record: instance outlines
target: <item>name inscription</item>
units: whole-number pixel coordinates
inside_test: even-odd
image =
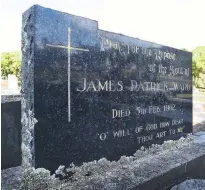
[[[84,78],[83,78],[80,86],[76,88],[76,91],[81,92],[86,91],[84,92],[89,92],[110,91],[108,92],[117,91],[124,91],[125,89],[131,91],[179,91],[177,90],[184,91],[190,91],[191,89],[191,84],[187,83],[169,82],[150,82],[152,81],[139,82],[135,80],[130,80],[130,85],[124,87],[123,82],[124,81],[120,81],[108,80],[104,81],[98,80],[100,79],[88,81],[88,79]]]

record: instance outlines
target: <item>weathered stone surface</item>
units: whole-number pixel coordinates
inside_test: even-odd
[[[197,133],[195,132],[205,131],[205,119],[204,121],[195,125],[194,126],[194,132]]]
[[[187,180],[176,186],[170,189],[173,190],[204,190],[205,188],[205,180],[197,179],[190,179],[192,180]]]
[[[20,189],[21,184],[22,180],[22,169],[19,165],[18,167],[14,167],[7,169],[1,170],[1,189],[4,190],[12,190],[10,189],[15,190]]]
[[[22,61],[22,99],[21,104],[22,110],[21,108],[22,114],[21,112],[22,132],[22,142],[21,146],[22,152],[22,167],[26,169],[32,167],[34,164],[34,158],[33,160],[34,152],[34,124],[36,123],[36,119],[34,117],[34,83],[33,79],[34,73],[34,67],[33,63],[34,59],[34,24],[34,6],[27,11],[25,12],[23,16],[22,29]]]

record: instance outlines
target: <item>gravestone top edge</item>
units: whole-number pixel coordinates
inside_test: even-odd
[[[48,11],[50,11],[59,12],[57,13],[68,15],[72,17],[76,17],[80,19],[84,19],[88,20],[92,22],[95,22],[97,26],[97,30],[100,32],[103,32],[108,33],[112,35],[120,35],[118,36],[129,38],[133,40],[133,39],[135,40],[139,40],[145,43],[149,43],[157,45],[162,45],[167,48],[171,48],[176,50],[186,52],[192,56],[192,52],[191,51],[187,51],[174,47],[173,47],[166,45],[157,43],[152,41],[141,39],[137,37],[135,37],[128,35],[112,31],[104,30],[99,28],[99,26],[98,21],[93,19],[82,16],[75,15],[70,13],[58,10],[51,8],[45,7],[38,4],[34,4],[34,5],[27,9],[23,14],[23,15],[29,10],[33,8],[35,9],[36,8],[40,8],[44,9]]]
[[[166,45],[154,42],[155,41],[144,40],[146,39],[141,39],[137,37],[135,37],[128,35],[124,34],[111,31],[105,30],[98,28],[99,31],[111,34],[112,35],[119,35],[121,37],[131,38],[133,40],[137,40],[147,43],[151,43],[157,45],[162,45],[167,48],[171,48],[177,50],[185,52],[192,54],[194,54],[190,51],[185,51],[185,50],[174,47],[173,47]]]
[[[22,97],[21,98],[21,94],[17,94],[13,95],[1,95],[1,103],[12,102],[21,101]]]
[[[96,20],[81,16],[76,15],[66,12],[62,11],[47,7],[39,5],[40,4],[35,4],[30,7],[25,11],[24,11],[22,15],[23,15],[29,10],[35,8],[33,9],[37,8],[41,8],[44,9],[48,11],[52,11],[57,12],[61,14],[64,14],[69,15],[73,17],[76,17],[89,20],[97,23],[99,22],[97,21]]]

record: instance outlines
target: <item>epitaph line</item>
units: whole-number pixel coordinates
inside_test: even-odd
[[[71,120],[71,103],[70,88],[71,87],[70,84],[70,75],[71,77],[70,66],[71,63],[70,58],[71,52],[69,51],[73,50],[80,51],[84,51],[88,52],[90,50],[86,49],[79,48],[73,47],[71,47],[71,30],[69,26],[68,28],[68,45],[66,46],[51,44],[46,44],[46,46],[58,48],[68,49],[68,70],[67,68],[68,76],[68,122],[72,121]]]

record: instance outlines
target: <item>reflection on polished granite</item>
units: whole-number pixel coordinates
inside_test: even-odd
[[[27,102],[24,112],[32,110],[37,121],[34,127],[34,134],[31,130],[32,142],[28,144],[25,138],[25,146],[32,151],[31,159],[36,167],[43,167],[53,171],[60,165],[68,165],[72,163],[80,165],[84,162],[98,160],[104,157],[111,161],[118,160],[124,155],[129,156],[142,147],[149,147],[153,144],[161,144],[167,140],[175,140],[192,132],[192,53],[151,42],[146,41],[116,33],[105,31],[98,28],[98,22],[93,20],[65,13],[35,5],[24,13],[22,32],[23,39],[22,44],[23,48],[22,77],[23,81],[22,85],[23,96]]]

